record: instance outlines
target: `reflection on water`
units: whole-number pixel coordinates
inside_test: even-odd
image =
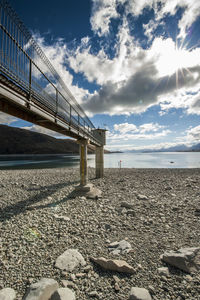
[[[75,155],[22,155],[11,155],[9,156],[0,156],[0,169],[36,169],[47,168],[66,167],[77,167],[79,164],[79,156]]]
[[[124,168],[200,168],[200,152],[167,152],[169,153],[161,152],[153,153],[122,153],[104,154],[104,162],[105,168],[119,168],[121,160],[121,167]],[[12,155],[6,156],[0,155],[0,169],[28,169],[51,168],[72,167],[79,168],[79,155]],[[93,167],[95,166],[95,155],[90,154],[88,157],[88,166]]]

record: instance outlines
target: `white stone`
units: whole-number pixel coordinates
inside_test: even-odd
[[[32,283],[23,299],[26,300],[49,300],[52,295],[59,287],[57,282],[53,279],[46,278],[42,278],[41,280],[35,283]]]
[[[10,288],[5,288],[1,290],[0,291],[0,300],[14,300],[16,298],[16,294],[14,289]]]
[[[79,250],[73,249],[68,249],[61,255],[57,258],[55,266],[60,269],[63,270],[72,272],[76,267],[81,266],[85,266],[86,264],[86,263],[83,257],[78,251]]]
[[[115,255],[121,254],[122,252],[122,254],[129,253],[130,250],[132,250],[131,245],[131,244],[125,240],[123,240],[119,242],[114,242],[108,245],[108,248],[111,253]]]
[[[148,291],[149,290],[143,289],[145,288],[132,287],[129,295],[129,300],[152,300],[152,299]]]
[[[54,216],[57,220],[58,219],[66,221],[70,221],[70,218],[69,217],[60,215],[54,214]]]
[[[67,288],[60,288],[56,291],[55,292],[50,299],[51,300],[75,300],[76,298],[75,299],[75,294],[71,289]]]
[[[169,276],[169,269],[166,267],[160,267],[162,268],[158,268],[158,274],[161,275],[165,276]]]

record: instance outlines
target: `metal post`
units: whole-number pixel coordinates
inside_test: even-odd
[[[55,117],[57,117],[58,109],[58,91],[56,87],[56,110]]]
[[[79,140],[78,143],[79,143],[80,161],[80,185],[84,186],[85,185],[88,183],[88,176],[87,159],[87,150],[88,140]]]
[[[30,58],[29,65],[29,102],[31,99],[31,92],[32,78],[32,61]]]
[[[101,147],[96,146],[96,154],[95,158],[96,166],[96,178],[102,178],[104,175],[104,146],[99,146]]]
[[[71,127],[71,125],[72,121],[71,123],[72,112],[72,108],[70,103],[70,119],[69,123]]]

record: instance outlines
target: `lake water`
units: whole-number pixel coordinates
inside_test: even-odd
[[[121,163],[121,168],[200,168],[200,152],[156,152],[151,153],[122,153],[104,154],[104,162],[105,168],[119,168]],[[44,168],[67,167],[79,167],[79,156],[73,155],[17,155],[4,156],[0,155],[0,169],[33,169]],[[88,166],[95,167],[95,155],[88,155]]]

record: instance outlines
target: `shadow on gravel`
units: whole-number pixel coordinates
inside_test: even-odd
[[[5,208],[1,209],[0,210],[0,222],[5,221],[10,219],[14,216],[21,214],[28,210],[32,210],[46,208],[46,207],[55,206],[62,203],[62,202],[66,202],[68,199],[68,197],[66,197],[60,201],[48,203],[48,204],[31,207],[34,203],[37,203],[49,197],[56,191],[70,185],[74,185],[80,181],[75,181],[73,182],[66,182],[64,183],[41,187],[37,188],[38,193],[32,197],[27,200],[20,201],[12,205],[6,206]]]

